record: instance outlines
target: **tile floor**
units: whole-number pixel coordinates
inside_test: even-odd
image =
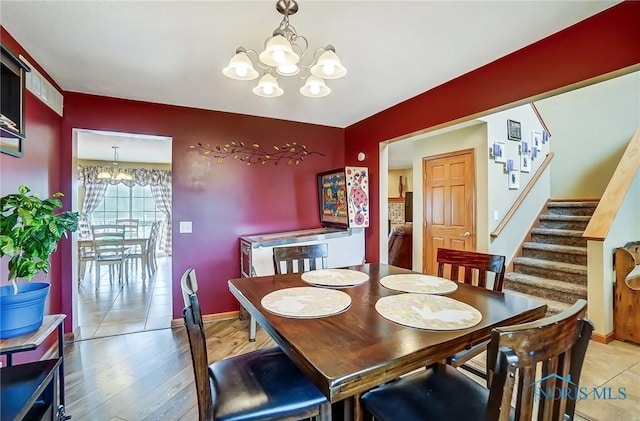
[[[171,266],[171,257],[158,257],[158,270],[143,283],[140,268],[140,263],[129,272],[129,281],[121,284],[116,280],[110,282],[107,268],[101,269],[101,277],[97,290],[95,280],[95,268],[87,273],[78,287],[78,306],[79,334],[75,340],[81,340],[135,332],[169,328],[171,323],[172,315]]]

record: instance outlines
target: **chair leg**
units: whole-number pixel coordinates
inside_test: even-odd
[[[466,364],[463,364],[458,367],[465,370],[481,378],[486,380],[488,378],[487,377],[486,373],[470,365]]]
[[[79,262],[78,273],[78,281],[80,284],[85,275],[86,269],[86,261],[82,260]]]
[[[328,402],[320,406],[319,410],[319,414],[316,418],[317,421],[331,421],[332,417],[332,408],[331,403]]]
[[[253,343],[256,339],[257,323],[254,317],[252,315],[250,319],[249,336],[249,341]]]

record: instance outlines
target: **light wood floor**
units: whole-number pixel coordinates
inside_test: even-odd
[[[166,257],[157,258],[158,264],[158,270],[145,280],[142,279],[141,266],[139,261],[129,272],[129,281],[120,284],[117,280],[110,282],[107,268],[102,270],[100,282],[96,284],[95,271],[87,272],[83,280],[78,284],[78,317],[79,331],[76,339],[80,340],[129,333],[159,329],[170,328],[172,316],[171,257]]]
[[[67,413],[72,415],[74,420],[197,420],[197,406],[187,338],[183,328],[174,328],[121,335],[80,341],[66,345],[66,369]],[[640,420],[640,346],[614,341],[606,346],[592,341],[589,345],[580,385],[590,387],[597,386],[617,388],[626,387],[627,398],[623,400],[601,400],[589,399],[577,403],[577,420],[610,421],[625,421]],[[205,324],[210,362],[274,344],[262,329],[258,329],[256,343],[248,343],[246,322],[233,319]]]

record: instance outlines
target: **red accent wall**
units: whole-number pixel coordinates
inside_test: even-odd
[[[68,161],[71,156],[72,128],[78,128],[168,136],[172,137],[173,201],[173,270],[174,318],[181,317],[183,306],[180,289],[180,277],[188,267],[196,268],[203,312],[207,314],[238,310],[238,304],[228,291],[227,280],[239,276],[239,236],[308,228],[320,226],[317,205],[316,173],[344,165],[344,129],[236,114],[156,104],[66,92],[62,156]],[[297,166],[285,163],[250,166],[229,158],[219,165],[212,157],[204,157],[189,147],[199,142],[223,145],[232,141],[243,141],[248,144],[256,143],[268,148],[288,142],[297,142],[325,155],[310,155]],[[193,221],[193,234],[178,234],[179,221]],[[63,163],[61,170],[63,178],[69,181],[71,164]],[[63,309],[70,309],[71,293],[63,295]]]
[[[346,165],[357,165],[357,152],[365,152],[367,159],[362,163],[370,168],[371,224],[366,234],[366,256],[368,261],[379,261],[379,143],[485,111],[640,63],[640,2],[627,1],[617,5],[577,24],[486,65],[348,127],[345,134],[345,151]]]
[[[22,159],[5,154],[0,154],[0,196],[15,193],[19,185],[26,184],[35,192],[39,193],[41,197],[46,197],[58,191],[68,194],[62,186],[60,176],[60,163],[59,152],[61,148],[60,131],[63,119],[28,91],[26,97],[26,120],[25,124],[26,138],[23,144],[24,154]],[[60,270],[63,251],[59,250],[52,255],[50,272],[47,276],[40,274],[33,281],[47,282],[52,285],[47,299],[45,311],[47,314],[60,313],[62,308],[61,303],[62,279]],[[0,26],[0,35],[3,44],[16,56],[21,55],[34,65],[38,65],[6,31]],[[28,353],[17,354],[15,358],[16,362],[38,359],[55,340],[54,336],[38,350]],[[0,284],[7,285],[7,270],[4,258],[0,268]],[[42,74],[46,74],[38,67]]]

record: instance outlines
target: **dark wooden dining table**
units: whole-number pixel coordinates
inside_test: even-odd
[[[342,313],[327,317],[303,319],[283,317],[266,311],[261,304],[262,297],[276,290],[310,285],[301,280],[301,274],[292,274],[230,279],[228,285],[231,293],[280,347],[334,404],[334,419],[362,419],[358,398],[363,392],[415,370],[444,360],[449,356],[488,339],[492,328],[535,320],[544,317],[547,305],[510,292],[499,293],[463,284],[446,296],[468,304],[480,311],[482,319],[478,325],[465,329],[444,331],[426,330],[408,327],[389,321],[378,314],[374,306],[379,298],[400,293],[386,288],[378,281],[388,275],[414,272],[385,264],[365,264],[348,268],[367,273],[370,280],[356,287],[342,288],[352,299],[350,307]]]

